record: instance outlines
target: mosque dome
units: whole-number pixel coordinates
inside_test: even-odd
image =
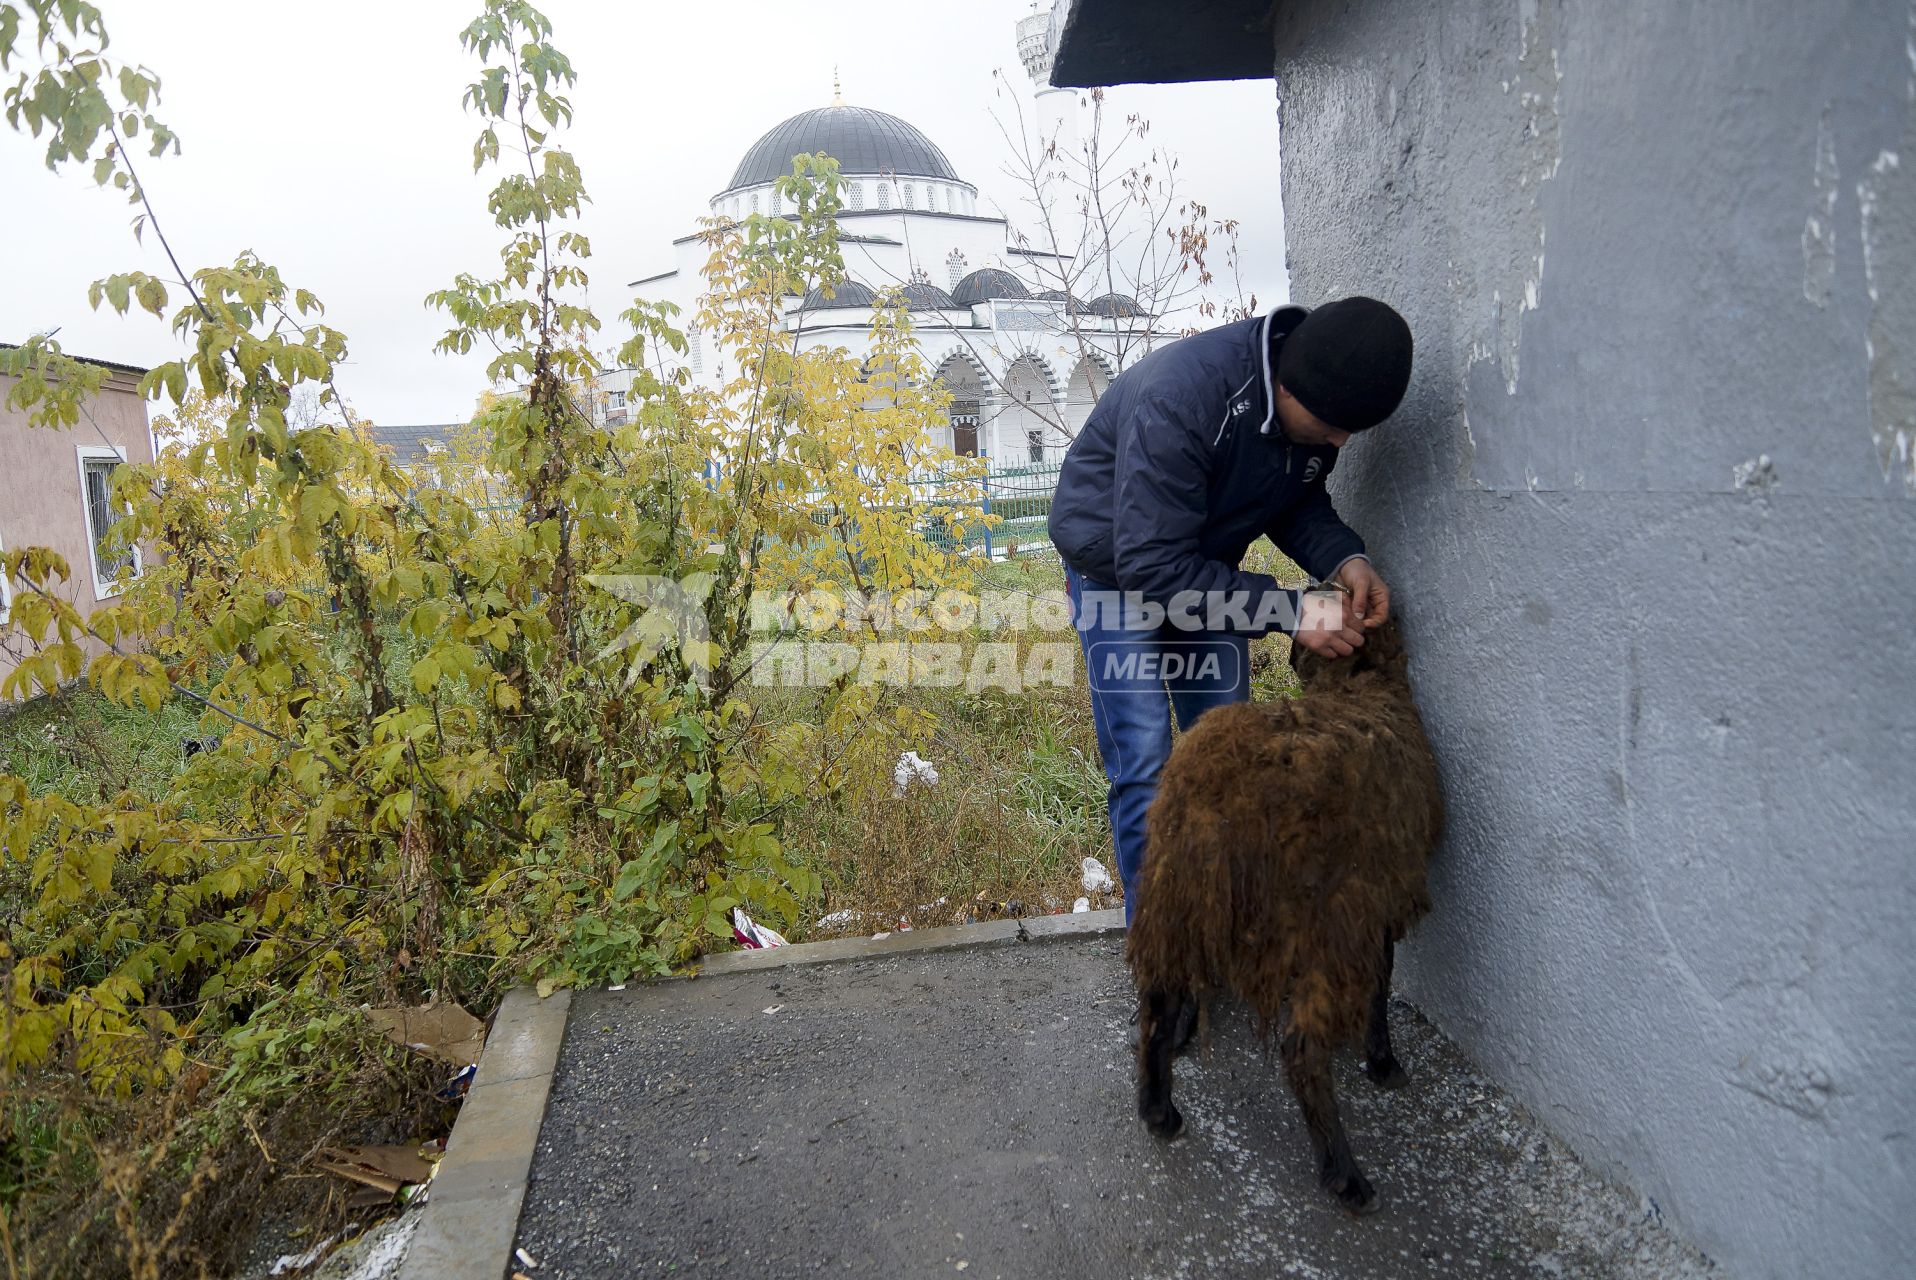
[[[908,309],[913,311],[951,309],[957,306],[951,295],[931,283],[923,281],[915,281],[905,284],[900,291],[905,299]]]
[[[1081,308],[1086,314],[1115,318],[1131,318],[1144,317],[1146,313],[1135,298],[1119,293],[1110,293],[1097,297]]]
[[[726,191],[767,183],[789,174],[793,156],[823,151],[837,160],[841,174],[891,174],[961,181],[940,149],[916,127],[898,117],[872,109],[837,104],[797,113],[768,131],[745,152]]]
[[[962,278],[950,294],[956,306],[965,307],[990,299],[1027,299],[1031,295],[1026,286],[1010,272],[1000,268],[987,267],[976,270]]]
[[[855,307],[869,309],[877,302],[877,293],[868,286],[855,280],[846,279],[837,283],[831,297],[827,298],[822,286],[816,287],[806,294],[800,306],[801,311]]]

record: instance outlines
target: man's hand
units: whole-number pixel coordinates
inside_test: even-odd
[[[1305,591],[1301,597],[1299,625],[1293,637],[1294,642],[1323,657],[1333,659],[1348,656],[1364,643],[1362,632],[1358,629],[1352,610],[1352,597],[1341,589]]]
[[[1382,626],[1389,618],[1389,589],[1368,560],[1361,557],[1353,557],[1338,568],[1333,577],[1351,591],[1351,613],[1366,632]]]

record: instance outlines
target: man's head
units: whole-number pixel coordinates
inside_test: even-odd
[[[1296,443],[1344,445],[1352,434],[1384,422],[1400,403],[1409,383],[1413,346],[1409,326],[1393,308],[1372,298],[1356,296],[1324,304],[1309,313],[1283,341],[1278,356],[1278,417],[1287,437]]]

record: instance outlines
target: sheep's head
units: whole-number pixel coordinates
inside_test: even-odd
[[[1376,630],[1365,632],[1365,644],[1348,657],[1337,659],[1323,658],[1294,641],[1291,648],[1291,663],[1301,683],[1307,688],[1325,678],[1345,678],[1366,673],[1378,673],[1392,679],[1403,680],[1407,678],[1407,659],[1398,622],[1394,616]]]

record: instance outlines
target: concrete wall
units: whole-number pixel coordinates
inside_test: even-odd
[[[87,613],[104,601],[94,584],[78,454],[79,447],[119,447],[129,462],[152,462],[153,445],[144,402],[137,392],[137,377],[114,372],[88,406],[91,416],[69,431],[29,427],[27,414],[3,407],[16,379],[0,375],[0,545],[12,551],[26,546],[48,546],[66,558],[72,577],[55,591]],[[9,672],[26,645],[21,634],[0,626],[0,680]],[[88,640],[89,654],[104,648]],[[14,582],[15,597],[27,589]]]
[[[1413,393],[1392,424],[1353,445],[1338,473],[1342,506],[1398,591],[1421,697],[1443,761],[1453,821],[1435,881],[1436,910],[1407,952],[1403,981],[1424,1008],[1588,1157],[1647,1192],[1676,1227],[1738,1276],[1905,1276],[1916,1252],[1916,815],[1916,13],[1905,3],[1768,0],[1285,0],[1274,28],[1289,265],[1298,302],[1368,291],[1404,309],[1420,344]]]

